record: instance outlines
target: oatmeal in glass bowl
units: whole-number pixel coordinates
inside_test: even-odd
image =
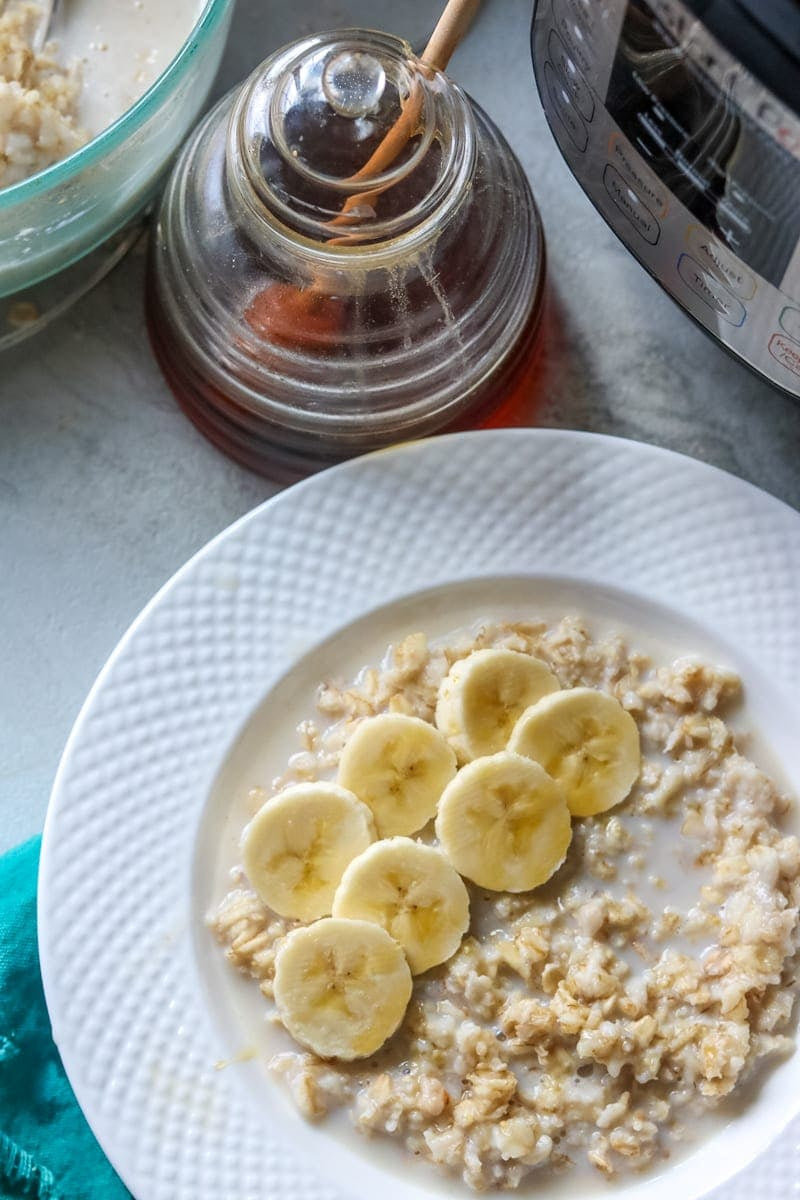
[[[110,270],[140,233],[141,214],[152,201],[172,157],[201,112],[224,50],[235,0],[83,0],[64,0],[58,7],[44,45],[39,44],[48,12],[42,0],[0,0],[0,351],[41,329]]]

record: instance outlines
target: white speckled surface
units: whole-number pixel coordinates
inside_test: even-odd
[[[174,405],[150,355],[142,320],[142,256],[135,254],[47,335],[0,358],[0,628],[3,638],[0,678],[0,849],[40,829],[52,779],[65,738],[92,681],[122,632],[150,596],[187,557],[228,523],[277,489],[229,462],[204,442]],[[548,330],[540,423],[620,434],[678,449],[732,471],[800,508],[800,406],[770,389],[728,358],[687,321],[621,247],[574,183],[551,140],[534,93],[528,48],[529,0],[485,0],[483,14],[451,65],[453,73],[499,122],[529,173],[544,219],[557,320]],[[318,0],[302,4],[279,0],[240,0],[218,91],[235,83],[275,46],[314,28],[351,24],[384,25],[420,44],[432,26],[439,0]]]

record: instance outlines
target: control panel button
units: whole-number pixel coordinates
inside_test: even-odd
[[[593,62],[593,56],[590,50],[591,38],[584,29],[585,13],[573,6],[573,10],[570,14],[563,8],[553,12],[554,23],[557,27],[563,43],[572,59],[578,66],[584,75],[590,75]]]
[[[628,219],[643,239],[653,246],[657,243],[661,232],[659,222],[642,199],[611,164],[606,164],[603,175],[603,183],[608,194],[616,206]]]
[[[743,300],[752,299],[757,287],[756,279],[729,250],[701,226],[694,225],[689,228],[687,241],[694,257],[701,266],[720,279],[734,295]]]
[[[575,63],[568,53],[561,39],[555,30],[551,30],[548,42],[548,49],[552,63],[580,114],[585,120],[590,122],[594,116],[595,106],[593,98],[587,84]]]
[[[580,115],[574,106],[564,84],[556,74],[549,60],[544,67],[545,84],[550,101],[565,127],[575,147],[582,152],[586,149],[588,142],[588,132]]]
[[[642,162],[640,157],[621,132],[615,131],[609,139],[609,160],[642,200],[658,218],[664,218],[669,207],[669,193],[655,174]]]
[[[685,284],[723,319],[734,326],[742,326],[746,317],[746,309],[739,299],[732,295],[716,276],[707,271],[690,255],[684,253],[679,256],[677,267],[678,273]]]
[[[772,336],[769,343],[769,352],[779,363],[796,375],[800,376],[800,346],[796,345],[781,333],[776,332]]]
[[[787,305],[783,309],[779,318],[779,324],[786,334],[795,341],[800,342],[800,308]]]

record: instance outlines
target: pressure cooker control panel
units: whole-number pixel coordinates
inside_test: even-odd
[[[534,70],[548,122],[570,168],[611,227],[648,270],[697,322],[751,367],[788,392],[800,396],[800,120],[721,47],[680,0],[538,0],[532,34]]]

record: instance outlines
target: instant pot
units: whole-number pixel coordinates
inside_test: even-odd
[[[795,397],[800,397],[800,0],[537,0],[531,31],[534,73],[548,123],[570,169],[611,228],[675,301],[723,346],[759,374]]]

